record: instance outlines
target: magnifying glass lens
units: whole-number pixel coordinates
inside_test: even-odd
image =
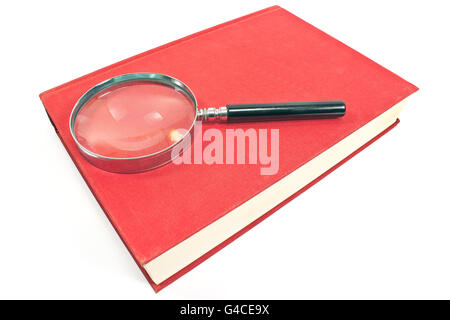
[[[139,81],[125,83],[112,87],[100,92],[87,101],[77,114],[74,125],[74,134],[79,143],[88,150],[104,157],[121,158],[131,158],[156,153],[169,147],[181,139],[193,124],[196,114],[195,107],[192,102],[184,93],[166,85],[150,82]]]

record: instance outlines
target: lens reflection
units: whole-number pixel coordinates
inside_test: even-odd
[[[142,156],[158,152],[170,146],[182,138],[184,132],[190,128],[195,118],[195,108],[192,102],[185,94],[168,86],[150,82],[140,82],[126,83],[103,91],[90,99],[82,108],[75,119],[74,130],[75,136],[82,146],[91,151],[102,156],[117,158],[129,158]]]

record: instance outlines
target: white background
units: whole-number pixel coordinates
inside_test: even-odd
[[[449,8],[445,1],[279,1],[280,5],[371,58],[419,87],[402,114],[400,125],[367,149],[255,228],[156,295],[142,275],[85,184],[53,130],[38,97],[41,92],[115,62],[187,35],[274,4],[270,1],[111,1],[3,1],[0,7],[1,154],[0,249],[0,298],[137,298],[152,299],[199,298],[450,298],[450,247],[449,170],[450,107],[448,91],[450,83]]]

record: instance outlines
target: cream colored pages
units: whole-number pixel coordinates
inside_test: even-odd
[[[269,187],[251,199],[193,235],[143,266],[155,284],[159,284],[196,260],[266,213],[351,154],[395,122],[404,105],[405,99],[362,127],[287,176]]]

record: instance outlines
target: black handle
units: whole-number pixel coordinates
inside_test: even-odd
[[[344,115],[346,111],[346,104],[342,101],[318,101],[314,102],[296,102],[274,103],[252,104],[235,104],[226,106],[228,121],[250,121],[273,120],[306,119],[329,118],[339,117]]]

